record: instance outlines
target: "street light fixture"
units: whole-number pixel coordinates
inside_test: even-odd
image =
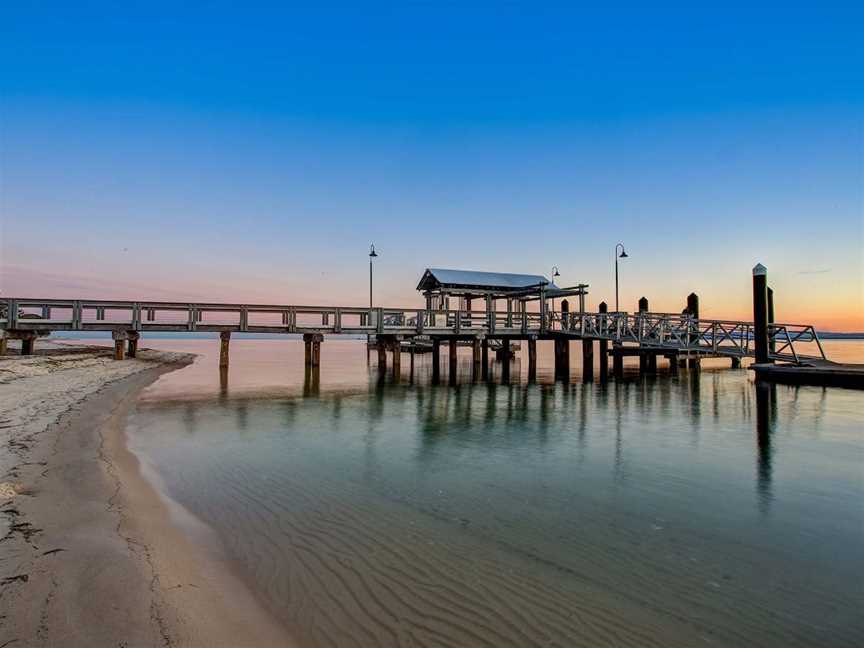
[[[619,283],[618,260],[620,258],[628,258],[628,255],[625,250],[623,243],[617,243],[615,249],[615,285],[616,307],[616,312],[619,312]],[[620,255],[618,250],[620,246]]]
[[[370,317],[373,306],[373,298],[372,300],[373,292],[373,258],[376,258],[378,255],[375,250],[374,244],[370,244],[369,261],[369,301]]]

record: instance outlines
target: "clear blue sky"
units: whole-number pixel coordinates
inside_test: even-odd
[[[217,3],[5,3],[0,11],[0,190],[0,291],[61,296],[70,294],[309,301],[323,285],[332,301],[363,304],[366,287],[366,250],[373,239],[380,250],[378,297],[383,304],[408,305],[423,267],[443,266],[545,273],[558,264],[565,282],[592,284],[592,303],[613,299],[611,253],[621,239],[632,256],[622,268],[622,303],[631,306],[645,293],[657,308],[672,309],[695,289],[712,314],[747,315],[749,270],[757,260],[767,264],[788,320],[830,313],[823,322],[838,328],[864,328],[862,238],[864,163],[864,13],[860,5],[674,7],[602,9],[529,3],[488,4],[332,5],[326,8]]]

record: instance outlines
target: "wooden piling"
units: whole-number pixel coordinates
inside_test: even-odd
[[[0,332],[0,356],[5,355],[8,351],[8,342],[7,338],[3,332]]]
[[[472,342],[472,357],[473,361],[472,368],[472,376],[475,381],[480,377],[481,373],[482,356],[481,341],[480,337],[475,337]]]
[[[489,353],[488,338],[484,337],[481,344],[481,358],[482,368],[481,375],[484,380],[488,379],[489,371]]]
[[[26,336],[21,338],[21,355],[24,356],[32,355],[35,350],[35,335],[30,336]]]
[[[114,360],[125,360],[125,345],[126,341],[122,339],[114,339]]]
[[[599,339],[600,380],[603,381],[608,380],[608,341],[605,339]],[[598,308],[599,312],[604,314],[608,312],[608,306],[605,301],[599,304]]]
[[[394,375],[399,375],[401,371],[401,342],[398,338],[394,338],[391,343],[391,347],[393,364],[393,369]]]
[[[700,316],[699,311],[699,297],[694,293],[690,293],[687,298],[687,311],[697,322]],[[690,354],[688,364],[690,368],[699,368],[701,364],[701,360],[697,354]],[[699,335],[697,331],[689,333],[688,344],[693,345],[698,344]]]
[[[308,367],[320,367],[320,353],[321,343],[323,340],[323,335],[319,334],[304,334],[303,338],[305,349],[305,365]]]
[[[530,382],[536,380],[537,360],[537,341],[536,337],[529,337],[528,342],[528,378]]]
[[[594,368],[594,343],[593,339],[583,339],[582,344],[583,382],[593,382]]]
[[[449,372],[449,376],[451,381],[455,379],[457,372],[457,355],[458,343],[456,337],[449,339],[449,364],[448,368]]]
[[[555,374],[557,378],[569,378],[569,341],[565,339],[556,338],[554,342],[555,346]]]
[[[731,359],[731,368],[740,368],[741,366],[741,359],[733,356]]]
[[[432,372],[433,382],[438,382],[440,378],[440,338],[432,338]]]
[[[220,368],[229,366],[229,353],[231,333],[230,331],[222,331],[220,334],[220,353],[219,366]],[[308,365],[309,361],[307,360],[306,364]]]
[[[639,355],[639,369],[641,374],[648,372],[649,364],[648,354],[642,351]],[[643,314],[648,312],[649,307],[649,303],[647,298],[643,296],[638,301],[638,312],[640,316]],[[640,320],[639,328],[641,331],[644,327],[643,325]]]
[[[139,337],[140,337],[139,333],[135,331],[128,331],[127,334],[127,357],[132,358],[136,358],[137,354]]]
[[[768,305],[767,282],[767,269],[761,264],[757,264],[753,269],[753,298],[755,363],[770,363],[768,336]]]
[[[623,358],[622,345],[613,343],[612,354],[613,352],[613,374],[616,379],[619,379],[623,377]]]
[[[387,358],[386,354],[387,348],[387,342],[383,337],[379,336],[376,339],[376,346],[378,354],[378,368],[382,370],[386,369],[387,363]]]
[[[775,323],[774,302],[774,293],[772,288],[767,287],[767,320],[769,327],[768,335],[769,341],[769,350],[770,354],[775,354],[776,349],[775,337],[770,327]]]

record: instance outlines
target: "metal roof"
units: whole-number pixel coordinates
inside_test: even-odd
[[[534,275],[491,272],[433,268],[429,268],[425,272],[416,289],[422,290],[434,287],[461,287],[508,290],[520,290],[544,284],[554,287],[545,276]]]

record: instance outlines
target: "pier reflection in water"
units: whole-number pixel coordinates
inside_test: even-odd
[[[861,580],[864,575],[860,413],[863,399],[859,392],[754,385],[746,371],[689,371],[603,383],[583,383],[575,366],[572,383],[554,383],[551,366],[538,366],[538,384],[528,384],[515,362],[509,383],[500,383],[500,367],[492,367],[493,382],[474,382],[468,370],[462,383],[433,385],[427,359],[417,356],[413,373],[405,365],[399,381],[362,361],[364,350],[346,348],[343,368],[335,355],[322,364],[325,372],[294,370],[270,348],[213,384],[208,359],[162,379],[145,394],[130,422],[132,447],[159,476],[166,493],[214,529],[244,577],[307,645],[575,645],[689,645],[706,640],[720,645],[855,644],[864,641]]]

